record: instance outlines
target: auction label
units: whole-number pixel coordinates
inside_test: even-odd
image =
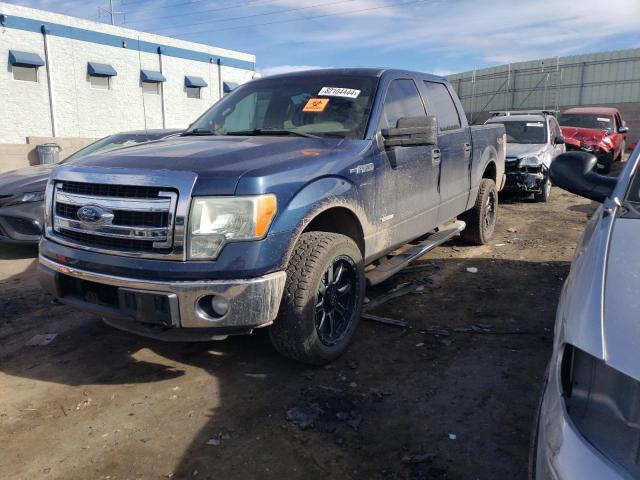
[[[609,118],[597,117],[597,121],[605,122],[609,123],[611,120]]]
[[[361,91],[359,90],[347,88],[337,87],[323,87],[317,95],[324,96],[328,96],[350,98],[356,98],[360,95]]]
[[[302,111],[307,113],[312,112],[316,113],[323,112],[331,99],[325,99],[311,98],[307,102]]]
[[[544,126],[543,123],[526,123],[526,126],[529,127],[542,127]]]

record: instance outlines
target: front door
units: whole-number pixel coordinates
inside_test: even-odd
[[[381,186],[381,191],[390,192],[381,208],[381,227],[389,232],[387,247],[397,246],[422,235],[436,226],[437,213],[439,202],[439,194],[437,188],[439,165],[437,146],[409,146],[401,147],[381,148],[379,164],[383,164],[387,174],[379,178],[387,184]],[[399,118],[426,116],[426,111],[414,80],[410,79],[396,79],[391,82],[387,90],[378,130],[396,127]]]

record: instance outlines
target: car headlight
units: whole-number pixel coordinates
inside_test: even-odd
[[[520,166],[523,167],[536,167],[540,166],[541,162],[541,159],[537,156],[527,156],[529,157],[525,157],[520,160]]]
[[[581,148],[581,150],[588,152],[593,152],[595,149],[595,147],[591,145],[583,145],[579,148]]]
[[[193,260],[216,259],[226,242],[235,241],[257,240],[264,237],[277,211],[277,201],[275,195],[271,194],[256,196],[234,197],[194,197],[192,201],[188,233],[188,258]]]
[[[563,395],[567,411],[577,429],[583,437],[605,456],[631,473],[632,478],[640,478],[640,465],[637,460],[637,453],[640,446],[640,409],[637,402],[640,397],[640,381],[609,366],[603,361],[573,346],[566,345],[564,350],[561,375],[562,381]]]
[[[29,192],[17,195],[6,205],[14,205],[23,203],[40,202],[44,201],[45,197],[45,190],[41,190],[43,191]]]

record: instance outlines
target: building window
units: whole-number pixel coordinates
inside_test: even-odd
[[[207,82],[201,77],[195,76],[185,76],[185,87],[186,93],[188,98],[201,99],[201,89],[208,86]]]
[[[14,80],[26,81],[31,82],[38,82],[38,67],[13,65],[12,67],[13,75]]]
[[[144,82],[143,80],[142,85],[142,90],[144,94],[150,94],[159,95],[160,91],[160,83],[158,82]]]
[[[90,84],[92,88],[108,90],[110,87],[110,77],[106,76],[90,76]]]
[[[188,98],[199,99],[201,98],[201,88],[199,87],[186,87],[186,91],[187,95]]]
[[[112,65],[94,62],[88,62],[87,71],[91,87],[97,89],[110,89],[110,81],[111,77],[117,76],[117,71],[111,66]]]

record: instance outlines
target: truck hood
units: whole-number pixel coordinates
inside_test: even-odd
[[[640,381],[640,362],[638,362],[638,353],[640,349],[640,294],[640,250],[637,245],[640,237],[640,219],[634,218],[616,218],[611,235],[604,289],[604,313],[601,330],[603,338],[602,342],[605,360],[610,366]]]
[[[199,137],[190,136],[174,138],[127,148],[112,153],[98,154],[83,159],[82,167],[90,167],[127,168],[194,172],[198,175],[195,189],[206,190],[208,195],[231,195],[235,192],[239,179],[248,172],[269,166],[272,171],[293,168],[302,162],[318,161],[327,156],[333,155],[340,145],[350,143],[335,139],[320,139],[297,137],[251,136],[215,136]]]
[[[0,174],[0,196],[4,196],[37,191],[45,189],[48,177],[51,171],[56,165],[43,165],[24,168]]]
[[[579,146],[582,144],[589,145],[596,145],[602,141],[607,136],[607,132],[603,130],[574,127],[561,127],[562,132],[566,142],[569,144],[573,144]]]
[[[545,144],[528,144],[508,143],[506,149],[506,155],[507,161],[513,160],[521,158],[528,156],[533,156],[542,153],[545,147]]]

